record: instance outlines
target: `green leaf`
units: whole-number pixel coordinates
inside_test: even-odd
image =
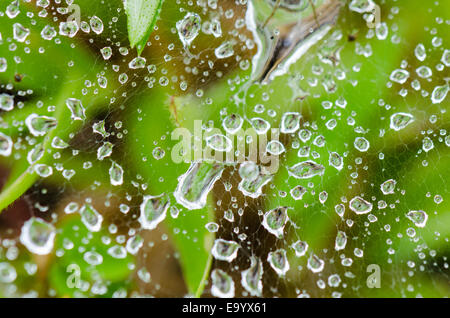
[[[131,47],[133,48],[137,45],[138,54],[141,54],[145,46],[147,40],[152,31],[160,12],[163,0],[127,0],[125,3],[125,9],[128,19],[128,34]]]

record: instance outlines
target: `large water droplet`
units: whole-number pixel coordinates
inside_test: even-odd
[[[220,46],[215,49],[215,54],[218,59],[224,59],[230,57],[234,54],[233,43],[230,41],[224,41]]]
[[[380,187],[383,194],[387,195],[390,194],[394,193],[395,188],[396,184],[396,181],[393,179],[389,179],[382,183]]]
[[[84,120],[86,119],[85,110],[81,102],[81,100],[73,98],[68,98],[66,101],[66,105],[69,109],[71,112],[71,119],[74,120]]]
[[[283,249],[279,249],[273,252],[269,252],[267,260],[276,273],[281,276],[285,276],[286,272],[290,269],[290,266],[286,255],[286,251]]]
[[[311,270],[314,273],[318,273],[322,271],[324,267],[325,262],[316,255],[314,254],[312,254],[308,260],[307,264],[307,268]]]
[[[347,243],[347,238],[346,233],[342,231],[338,231],[335,241],[335,249],[336,251],[343,250],[345,247]]]
[[[37,136],[42,136],[49,132],[49,131],[57,126],[57,121],[54,117],[40,116],[38,115],[33,113],[26,118],[25,123],[29,130],[32,135]]]
[[[95,16],[92,16],[90,20],[90,24],[91,28],[96,34],[100,34],[103,32],[104,26],[102,21],[99,17]]]
[[[42,255],[48,254],[52,251],[54,243],[54,239],[56,232],[54,226],[37,217],[32,217],[25,222],[21,229],[20,242],[31,252],[35,254]]]
[[[123,169],[120,165],[113,161],[112,160],[112,164],[109,170],[110,179],[111,185],[116,186],[121,185],[123,182]]]
[[[309,160],[297,164],[293,166],[288,168],[288,173],[295,178],[300,179],[304,179],[311,178],[317,175],[322,175],[324,171],[324,166],[321,165],[311,160]]]
[[[442,102],[445,98],[450,88],[449,84],[448,83],[442,86],[436,86],[433,91],[431,95],[431,99],[433,104],[437,104]]]
[[[400,84],[402,84],[406,82],[409,77],[409,72],[405,70],[401,69],[397,69],[393,71],[390,76],[390,80],[391,80]]]
[[[212,283],[211,290],[212,295],[216,297],[225,298],[233,298],[235,293],[235,287],[234,282],[230,276],[220,269],[216,269],[212,271],[211,276]]]
[[[303,241],[301,241],[299,240],[292,244],[292,248],[293,248],[295,253],[297,257],[299,257],[304,256],[308,249],[308,243]]]
[[[158,224],[164,220],[166,216],[170,203],[169,196],[164,193],[158,196],[152,196],[148,195],[144,196],[143,202],[140,206],[140,210],[141,212],[139,220],[143,228],[151,230],[156,228]]]
[[[59,34],[65,36],[72,38],[76,35],[79,29],[78,24],[74,21],[71,21],[67,22],[61,22],[59,25]]]
[[[360,151],[362,152],[366,152],[369,149],[370,145],[369,141],[366,138],[362,137],[356,137],[354,143],[355,148]]]
[[[226,132],[230,134],[234,134],[238,132],[241,128],[243,124],[244,120],[243,119],[240,115],[236,114],[231,114],[224,118],[222,124]]]
[[[15,23],[13,26],[13,38],[19,42],[24,42],[30,33],[30,30],[24,27],[19,23]]]
[[[249,268],[241,272],[241,283],[244,288],[253,296],[261,297],[262,295],[263,283],[262,285],[263,268],[262,263],[257,257],[251,257],[251,264]]]
[[[1,264],[0,262],[0,283],[8,284],[14,282],[17,277],[17,273],[14,267],[10,264],[6,262],[2,262]]]
[[[404,128],[415,120],[412,114],[399,112],[394,114],[390,117],[390,128],[396,131],[398,131]]]
[[[184,18],[176,23],[176,27],[178,32],[179,37],[181,41],[185,47],[190,47],[191,43],[198,35],[201,28],[201,19],[199,15],[195,13],[187,13]]]
[[[0,133],[0,155],[3,156],[7,157],[11,155],[13,143],[10,137],[1,132]]]
[[[176,189],[174,195],[178,203],[190,210],[193,210],[203,208],[206,204],[206,200],[208,195],[215,183],[221,176],[224,169],[224,165],[220,163],[201,161],[201,162],[193,162],[187,172],[178,178],[178,184]]]
[[[288,112],[284,113],[281,120],[281,124],[280,131],[283,133],[287,134],[294,133],[299,129],[300,125],[300,120],[301,116],[299,113],[295,112]]]
[[[221,239],[216,239],[212,248],[211,252],[215,259],[221,260],[229,262],[233,261],[237,256],[238,251],[240,246],[239,245],[239,244],[233,241],[229,241]]]
[[[425,227],[426,223],[427,223],[428,217],[427,213],[421,210],[417,210],[419,211],[409,211],[406,216],[418,227],[422,228]]]
[[[15,18],[20,12],[19,7],[19,0],[14,0],[8,5],[5,12],[7,16],[11,19]]]
[[[221,152],[227,152],[231,151],[232,147],[233,147],[232,142],[229,138],[221,134],[215,134],[206,138],[206,144],[211,148],[214,150]]]
[[[5,93],[1,94],[0,95],[0,109],[4,111],[11,111],[14,107],[14,97],[8,94],[3,94]]]
[[[284,229],[285,225],[289,219],[287,211],[289,209],[286,207],[280,207],[266,212],[263,219],[262,224],[267,231],[272,234],[279,238],[283,236]]]
[[[98,160],[102,160],[107,157],[108,157],[112,154],[113,146],[115,146],[111,143],[109,142],[105,142],[98,148],[97,153],[97,158]]]
[[[375,6],[374,2],[371,0],[352,0],[350,4],[349,5],[349,9],[356,12],[361,13],[363,13],[368,12],[373,10]]]
[[[372,209],[373,205],[369,202],[358,196],[357,196],[353,198],[352,198],[349,203],[349,208],[357,214],[364,214],[369,213]]]
[[[329,155],[329,165],[335,168],[340,171],[343,167],[343,159],[338,153],[334,152],[330,152]]]
[[[81,220],[88,230],[92,232],[96,232],[100,231],[102,222],[103,220],[103,216],[97,212],[94,207],[90,204],[85,204],[80,210],[79,212],[81,216]]]

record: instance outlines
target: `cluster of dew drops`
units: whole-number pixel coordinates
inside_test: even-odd
[[[319,155],[306,146],[311,139],[313,147],[323,147],[326,142],[325,137],[317,133],[315,124],[300,126],[302,114],[296,112],[286,112],[281,116],[280,133],[298,137],[298,152],[299,162],[286,168],[290,177],[302,180],[324,175],[330,169],[340,170],[345,169],[345,155],[335,152],[329,152],[328,165],[317,163]],[[194,162],[179,179],[179,183],[173,194],[177,202],[188,210],[200,209],[206,205],[206,198],[225,169],[224,165],[205,162]],[[410,83],[413,90],[418,91],[433,104],[443,103],[450,88],[448,82],[436,85],[430,93],[421,89],[421,81],[430,81],[434,73],[450,67],[450,51],[445,49],[435,71],[424,63],[413,71],[417,74],[411,74],[406,61],[389,75],[389,85]],[[241,285],[249,295],[262,296],[263,262],[267,261],[278,276],[284,277],[291,268],[286,249],[280,248],[269,253],[266,260],[251,256],[249,267],[241,272]],[[192,56],[195,40],[201,32],[219,39],[223,36],[220,16],[215,16],[209,21],[203,21],[198,13],[187,11],[182,19],[176,22],[174,26],[182,46],[188,56]],[[45,255],[52,252],[57,231],[55,226],[37,217],[32,217],[23,224],[19,241],[31,252],[38,255]],[[172,217],[178,217],[179,209],[171,203],[169,195],[162,194],[157,196],[145,195],[141,203],[139,220],[142,229],[153,230],[165,219],[168,211]],[[40,34],[43,39],[50,41],[60,36],[74,38],[79,32],[101,34],[104,30],[104,22],[96,15],[80,23],[64,21],[59,23],[59,29],[49,24],[44,27]],[[261,197],[263,187],[271,182],[273,176],[262,174],[260,165],[247,161],[239,165],[238,170],[241,181],[238,187],[244,196],[256,198]],[[281,239],[289,220],[289,207],[281,206],[263,213],[261,224],[269,234]],[[101,215],[88,200],[82,207],[76,202],[69,202],[64,209],[66,214],[79,213],[83,223],[90,232],[101,231],[103,219]],[[235,283],[231,276],[221,269],[214,269],[211,273],[211,293],[218,297],[231,297],[235,295]],[[23,122],[34,137],[45,136],[58,125],[57,118],[32,113]],[[240,242],[216,238],[210,251],[216,260],[230,263],[237,258],[241,247]],[[44,179],[53,174],[54,166],[38,163],[45,151],[43,144],[37,144],[28,152],[27,159],[35,173]],[[130,236],[123,246],[118,244],[109,248],[107,253],[116,258],[125,258],[127,253],[135,255],[144,244],[143,238],[138,234]],[[348,208],[357,215],[368,214],[374,209],[373,203],[362,195],[356,195],[348,201]],[[414,113],[396,112],[390,118],[390,129],[399,132],[415,121]],[[72,121],[86,121],[85,108],[79,98],[66,98],[65,105],[70,111]],[[238,114],[230,114],[223,119],[222,126],[227,133],[234,134],[244,125],[244,118]],[[213,50],[216,59],[226,59],[235,55],[236,40],[226,40]],[[217,151],[229,151],[232,143],[227,136],[218,134],[206,139],[208,146]],[[112,159],[109,173],[111,186],[121,186],[124,182],[124,169]],[[13,283],[17,276],[15,268],[7,262],[1,262],[0,267],[0,283]],[[419,209],[406,212],[406,216],[416,227],[425,228],[428,218],[428,213]],[[13,23],[13,40],[20,43],[29,43],[30,30],[19,23]],[[7,93],[0,93],[0,109],[6,113],[23,106]],[[382,41],[399,41],[395,36],[389,37],[389,26],[384,22],[368,32]],[[313,273],[323,272],[326,261],[310,251],[306,267]],[[4,157],[12,156],[14,148],[12,137],[0,132],[0,155]],[[362,14],[369,11],[374,4],[372,0],[351,0],[348,5],[350,10]],[[155,73],[157,68],[154,64],[148,65],[145,57],[137,57],[129,61],[128,67],[133,70],[147,68],[149,74]],[[97,159],[101,161],[111,156],[114,150],[114,144],[104,140],[97,149]],[[256,116],[248,120],[259,134],[265,134],[272,125],[266,120]],[[278,140],[268,142],[266,151],[273,155],[282,155],[288,147]],[[309,246],[307,241],[298,240],[290,246],[298,258],[306,256]],[[354,139],[353,148],[362,153],[369,151],[371,145],[367,138],[359,136]],[[11,20],[21,12],[20,1],[14,0],[8,5],[4,14]],[[383,195],[394,194],[398,180],[388,179],[379,185]],[[421,43],[414,48],[415,58],[420,62],[426,62],[427,54],[431,48]],[[348,238],[345,231],[339,230],[335,240],[335,251],[345,250]],[[102,261],[102,256],[98,252],[87,251],[83,259],[91,265],[99,265]],[[295,200],[302,200],[308,188],[298,185],[289,190],[289,195]],[[105,139],[111,133],[106,131],[104,120],[92,124],[92,131]],[[325,109],[350,107],[345,99],[339,98],[335,102],[326,101],[321,104]],[[50,146],[55,149],[69,148],[69,142],[54,136]],[[46,8],[51,5],[50,0],[36,0],[36,5],[40,8],[39,17],[46,18]],[[434,142],[428,135],[422,139],[422,151],[426,153],[434,148]],[[364,47],[356,45],[355,54],[368,57],[373,54],[369,44]],[[327,280],[329,286],[338,287],[343,279],[337,274],[331,274]],[[106,46],[100,49],[101,57],[107,62],[113,55],[113,48]],[[0,54],[0,72],[5,72],[14,61],[8,61]],[[98,88],[108,88],[108,78],[98,73]],[[155,148],[152,155],[158,160],[165,156],[165,149]],[[211,222],[206,225],[207,230],[214,233],[219,230],[220,224]],[[128,76],[125,72],[119,74],[117,79],[121,85],[128,82]],[[345,211],[345,204],[337,204],[334,211],[342,217]],[[209,9],[218,9],[218,0],[204,1]],[[444,139],[445,144],[450,147],[450,135],[441,131],[439,139]],[[75,174],[75,170],[63,170],[62,174],[68,181]],[[331,93],[334,85],[331,78],[329,82],[323,81],[324,88]],[[332,119],[326,122],[326,129],[333,130],[338,123]],[[442,39],[436,36],[431,44],[435,48],[442,46]],[[161,86],[166,86],[170,81],[167,76],[161,76],[158,81]],[[242,60],[238,66],[246,71],[251,63],[247,60]],[[255,114],[262,114],[266,108],[259,103],[254,109]],[[318,199],[322,203],[327,200],[328,193],[321,192]],[[363,249],[355,248],[354,255],[359,258],[363,257]],[[125,204],[120,204],[120,211],[125,214],[131,209]],[[233,212],[227,211],[224,218],[232,222],[234,218]],[[342,265],[349,266],[353,262],[351,258],[343,258]],[[143,280],[148,280],[148,273],[140,270],[139,275]],[[119,53],[124,56],[128,55],[127,47],[120,47]],[[180,88],[185,91],[188,85],[186,81],[180,81]],[[378,209],[386,208],[386,203],[382,200],[378,202]],[[320,279],[316,283],[323,289],[327,283]],[[404,86],[398,93],[403,96],[409,92]],[[434,199],[437,204],[443,201],[442,196],[436,195]],[[226,18],[233,17],[233,10],[224,12]],[[407,234],[413,237],[415,233],[414,227],[410,227]],[[248,38],[245,43],[252,49],[255,44]],[[322,72],[319,65],[312,72],[318,75]],[[312,79],[307,83],[313,87],[318,83]],[[356,121],[349,117],[348,124],[354,126]],[[14,244],[3,239],[3,246]],[[58,8],[60,14],[68,13],[62,8]],[[346,77],[342,70],[336,77]],[[245,21],[236,21],[240,28]],[[114,72],[119,72],[118,66],[113,66]],[[248,0],[240,0],[240,4],[246,4]],[[156,79],[149,80],[149,88]],[[4,42],[0,33],[0,43]],[[195,94],[201,97],[201,91]],[[412,76],[416,79],[408,81]]]

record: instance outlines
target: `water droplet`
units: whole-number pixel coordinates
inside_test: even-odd
[[[151,230],[156,228],[159,223],[163,221],[166,217],[167,211],[169,207],[170,203],[169,196],[164,193],[158,196],[152,196],[148,195],[144,196],[143,202],[140,206],[140,210],[141,212],[139,220],[143,228]]]
[[[123,184],[123,169],[120,165],[113,161],[112,160],[112,164],[109,170],[110,180],[111,185],[116,186]]]
[[[228,115],[223,121],[222,124],[226,132],[230,134],[234,134],[238,132],[241,128],[243,124],[244,121],[242,117],[237,114],[230,114],[232,115]]]
[[[262,295],[263,284],[262,283],[263,269],[262,262],[255,257],[251,257],[251,264],[249,268],[241,272],[241,283],[244,288],[253,296],[261,297]]]
[[[28,152],[27,157],[27,161],[31,164],[35,163],[36,162],[42,158],[44,154],[44,147],[42,143],[39,143],[32,149]]]
[[[293,176],[294,178],[301,179],[305,179],[313,177],[318,175],[322,175],[324,171],[324,166],[321,165],[311,160],[309,160],[297,164],[293,166],[288,168],[289,175]]]
[[[140,69],[145,67],[146,63],[146,59],[142,57],[137,57],[130,61],[129,66],[130,69]]]
[[[436,86],[433,91],[431,97],[432,103],[435,104],[441,103],[446,97],[448,92],[450,88],[449,84],[446,84],[442,86]]]
[[[45,164],[36,164],[34,168],[35,171],[40,177],[45,178],[50,176],[51,174],[52,176],[53,171],[52,167]]]
[[[103,262],[103,256],[95,251],[88,251],[84,253],[83,258],[86,262],[87,263],[92,266],[96,266],[102,264]]]
[[[423,44],[422,45],[421,43],[417,45],[414,51],[416,58],[420,61],[424,61],[426,59],[427,53],[426,55],[426,50]]]
[[[397,69],[393,71],[390,76],[390,80],[391,80],[400,84],[402,84],[406,82],[409,77],[409,72],[405,70],[401,69]]]
[[[69,109],[71,112],[71,119],[74,120],[84,120],[86,119],[85,110],[81,102],[81,100],[73,98],[68,98],[66,101],[66,105]]]
[[[432,76],[432,71],[429,67],[425,66],[421,66],[416,69],[416,73],[417,73],[419,77],[424,78],[428,78]]]
[[[79,29],[79,28],[76,22],[74,21],[70,21],[68,22],[61,22],[59,25],[59,34],[65,36],[72,38],[76,35]]]
[[[112,51],[111,47],[105,47],[100,50],[100,51],[104,59],[104,60],[108,60],[110,59],[112,55]]]
[[[111,247],[110,247],[107,252],[110,255],[114,258],[117,259],[125,259],[127,255],[127,252],[126,248],[120,245],[115,245]]]
[[[30,30],[24,27],[19,23],[15,23],[13,26],[13,38],[19,42],[24,42],[30,33]]]
[[[266,151],[270,154],[275,155],[279,155],[285,152],[285,148],[283,144],[280,142],[276,140],[273,140],[269,142],[266,147]]]
[[[227,137],[221,134],[215,134],[206,138],[206,144],[211,148],[214,150],[222,152],[228,152],[232,150],[233,144],[232,146],[232,141]]]
[[[211,252],[215,259],[221,260],[229,262],[233,261],[237,256],[238,250],[240,246],[239,245],[239,244],[233,241],[229,241],[221,239],[216,239],[212,248]]]
[[[0,283],[8,284],[14,282],[17,277],[17,273],[14,267],[8,263],[7,262],[4,262],[0,263]]]
[[[343,159],[338,153],[334,152],[330,152],[329,155],[329,165],[335,168],[339,171],[343,168]]]
[[[224,41],[220,46],[215,49],[215,54],[218,59],[224,59],[229,57],[233,55],[234,54],[233,43],[230,41]]]
[[[450,50],[448,50],[446,49],[443,54],[442,59],[441,57],[441,61],[446,67],[450,67]]]
[[[239,174],[243,180],[244,179],[245,179],[249,181],[253,181],[257,179],[260,173],[260,169],[258,165],[254,162],[248,161],[241,163],[239,170]]]
[[[262,224],[267,231],[272,234],[280,238],[283,236],[284,229],[285,225],[289,219],[287,211],[289,209],[286,207],[280,207],[266,212],[263,219]]]
[[[131,254],[132,255],[136,255],[141,247],[142,247],[144,243],[144,240],[140,235],[136,235],[131,237],[127,240],[126,247],[127,252]]]
[[[176,27],[178,32],[179,37],[184,47],[189,47],[194,39],[197,37],[201,28],[201,19],[199,15],[195,13],[187,13],[184,18],[176,23]]]
[[[292,245],[292,247],[294,250],[297,257],[302,257],[307,252],[308,248],[308,243],[303,241],[299,241],[301,240],[297,241]]]
[[[93,31],[97,34],[101,34],[103,32],[104,26],[102,21],[99,17],[95,16],[92,16],[90,20],[90,24],[92,31]]]
[[[286,251],[283,249],[278,249],[277,251],[271,252],[268,253],[268,257],[267,259],[269,263],[276,273],[281,276],[285,276],[286,272],[290,269],[290,266],[286,255]]]
[[[383,194],[387,195],[390,194],[394,193],[395,188],[396,184],[396,181],[393,179],[389,179],[382,183],[380,187]]]
[[[422,228],[425,227],[426,223],[427,223],[428,217],[427,213],[421,210],[417,210],[419,211],[409,211],[406,216],[418,227]]]
[[[25,222],[21,229],[20,242],[32,253],[40,255],[44,255],[48,254],[52,251],[54,243],[54,239],[56,232],[54,226],[46,222],[40,218],[32,217]]]
[[[338,274],[332,274],[334,275],[330,275],[328,279],[328,283],[330,287],[338,287],[340,285],[341,281],[341,279]]]
[[[369,149],[370,145],[369,141],[366,138],[362,137],[356,137],[354,143],[355,148],[360,151],[362,152],[366,152]]]
[[[325,262],[318,257],[317,255],[313,254],[312,254],[308,260],[307,264],[307,268],[311,270],[314,273],[318,273],[322,271],[324,267]]]
[[[265,120],[261,118],[252,118],[251,121],[251,123],[254,129],[256,130],[257,134],[266,134],[270,127],[270,124]]]
[[[103,137],[105,138],[109,136],[109,133],[107,133],[105,128],[105,124],[104,120],[97,122],[92,125],[93,132],[99,134]]]
[[[394,114],[390,117],[390,128],[396,131],[398,131],[404,128],[415,120],[412,114],[399,112]]]
[[[54,137],[52,141],[51,146],[56,149],[64,149],[70,146],[69,145],[69,144],[64,141],[60,138],[56,136],[57,137]]]
[[[0,155],[3,156],[7,157],[11,155],[13,144],[13,143],[10,137],[1,132],[0,133]]]
[[[357,214],[364,214],[369,213],[372,209],[373,205],[369,202],[358,196],[357,196],[350,200],[349,204],[349,208]]]
[[[7,60],[4,58],[0,58],[0,73],[5,72],[7,69]],[[2,40],[1,39],[1,35],[0,38],[0,45]]]
[[[216,233],[218,231],[219,227],[220,226],[216,223],[214,222],[210,222],[206,224],[205,227],[210,233]]]
[[[342,231],[338,231],[337,234],[335,241],[335,249],[336,251],[343,250],[345,247],[347,243],[347,238],[346,233]]]
[[[426,152],[428,152],[434,148],[434,144],[432,140],[428,137],[425,137],[423,140],[422,145],[422,149]]]
[[[25,123],[29,130],[32,135],[37,136],[42,136],[49,132],[49,131],[57,126],[57,121],[54,117],[40,116],[38,115],[33,113],[26,118]]]
[[[107,157],[108,157],[112,154],[113,146],[115,146],[111,143],[109,142],[105,142],[98,148],[97,153],[97,158],[98,160],[102,160]]]
[[[193,162],[187,172],[178,178],[178,184],[176,189],[174,195],[178,203],[182,205],[189,210],[193,210],[203,208],[206,204],[207,196],[214,184],[221,176],[224,169],[223,164],[204,161],[200,162]]]
[[[41,33],[41,37],[46,40],[52,40],[57,34],[57,33],[54,27],[50,26],[51,25],[47,25],[42,29]]]
[[[356,12],[361,13],[363,13],[368,12],[373,10],[375,6],[374,2],[371,0],[352,0],[350,4],[349,5],[349,9]]]
[[[388,34],[388,27],[386,23],[384,22],[377,24],[375,31],[376,31],[376,35],[379,40],[384,40],[387,38]]]
[[[252,198],[256,198],[260,196],[262,193],[262,189],[264,185],[265,185],[272,180],[273,176],[269,175],[260,174],[257,178],[251,181],[247,179],[241,179],[243,180],[239,183],[238,188],[243,194]]]
[[[211,290],[212,295],[216,297],[225,298],[233,298],[235,294],[235,287],[234,282],[230,276],[220,269],[216,269],[212,271],[211,276],[212,283]]]
[[[103,216],[97,212],[91,204],[85,204],[80,210],[79,212],[81,216],[81,220],[88,230],[92,232],[96,232],[100,231],[102,222],[103,220]]]
[[[299,129],[300,125],[300,120],[301,116],[299,113],[295,112],[288,112],[284,113],[281,120],[281,124],[280,131],[283,133],[287,134],[294,133]]]
[[[302,199],[303,195],[307,192],[306,188],[303,187],[299,185],[291,189],[290,192],[291,195],[294,200],[298,200]]]
[[[20,12],[19,7],[19,0],[14,0],[8,5],[5,12],[7,16],[11,19],[15,18]]]

